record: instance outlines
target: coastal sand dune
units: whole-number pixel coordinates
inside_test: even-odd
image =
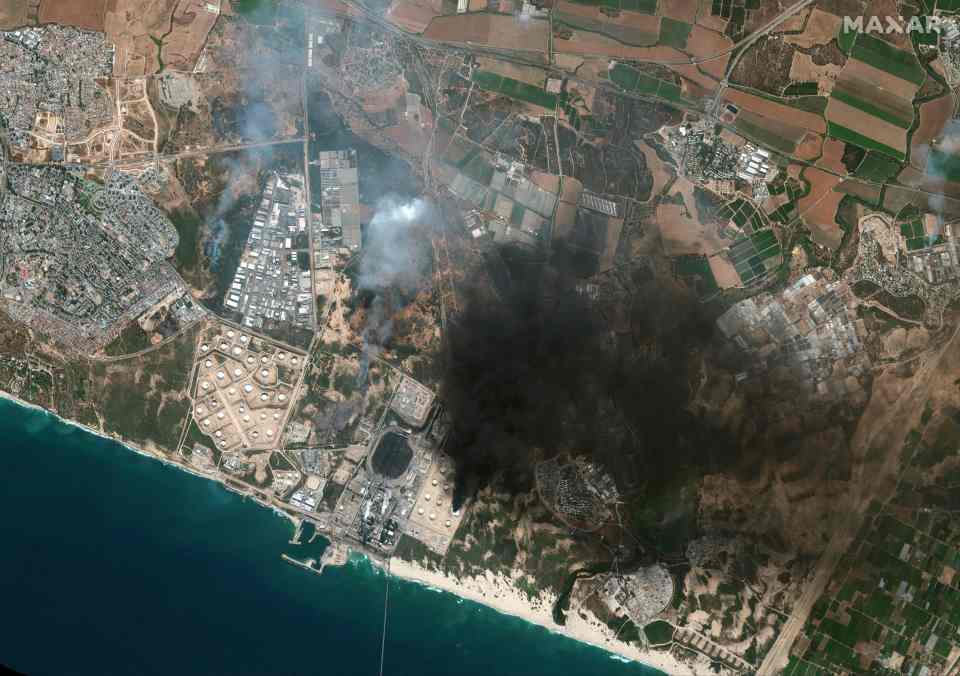
[[[486,576],[458,579],[428,569],[421,565],[393,557],[390,561],[390,573],[398,577],[449,592],[460,597],[492,608],[502,613],[517,617],[578,641],[592,645],[625,658],[654,667],[672,676],[691,676],[696,672],[666,652],[643,650],[636,646],[613,640],[613,631],[598,621],[587,621],[574,612],[567,613],[567,625],[558,625],[553,621],[552,608],[556,599],[552,596],[545,596],[532,601],[507,578],[496,576],[487,570]]]

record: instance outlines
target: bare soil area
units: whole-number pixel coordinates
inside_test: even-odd
[[[783,39],[788,44],[804,48],[808,48],[818,45],[827,44],[837,36],[842,22],[841,17],[824,11],[815,6],[809,17],[802,33],[798,35],[785,35]]]
[[[39,24],[53,23],[68,25],[92,31],[103,31],[106,11],[106,0],[42,0],[39,12]],[[17,4],[25,5],[28,3],[21,2]]]
[[[952,94],[945,95],[923,104],[919,108],[919,125],[911,140],[911,165],[921,170],[925,170],[929,152],[929,144],[940,135],[947,123],[953,115],[955,104]]]
[[[812,236],[815,242],[832,250],[838,248],[842,240],[843,232],[836,222],[836,214],[839,203],[844,195],[833,190],[841,179],[818,169],[812,168],[806,168],[803,173],[803,177],[810,183],[810,192],[799,200],[798,207],[804,220],[810,228]]]

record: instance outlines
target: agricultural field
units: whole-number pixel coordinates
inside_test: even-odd
[[[628,92],[659,97],[671,102],[694,106],[695,102],[687,99],[682,94],[680,88],[677,84],[653,77],[622,64],[617,64],[610,72],[610,80]]]
[[[756,281],[781,263],[782,252],[779,242],[771,229],[765,229],[739,239],[729,248],[728,255],[744,285]]]
[[[942,237],[931,238],[926,232],[923,223],[923,219],[918,216],[906,222],[901,223],[899,227],[900,232],[906,243],[907,251],[917,251],[942,242]]]
[[[554,25],[562,24],[574,29],[604,35],[627,45],[640,46],[649,46],[657,44],[661,33],[660,17],[629,11],[621,11],[614,16],[610,16],[610,9],[606,7],[598,7],[560,0],[554,6],[554,10],[551,15]]]
[[[543,88],[524,82],[503,76],[487,71],[477,71],[473,73],[472,79],[480,87],[485,90],[497,92],[507,97],[533,104],[552,111],[556,108],[558,99],[557,95],[546,92]]]
[[[926,170],[931,141],[941,134],[954,112],[954,100],[952,95],[948,93],[940,97],[924,103],[919,107],[919,125],[911,139],[911,165],[920,170]]]
[[[652,15],[656,12],[657,6],[657,0],[575,0],[578,4],[595,7],[605,7],[611,9],[615,9],[639,12]]]
[[[913,52],[899,49],[868,34],[858,36],[851,50],[851,56],[840,73],[834,86],[826,113],[831,129],[831,136],[869,150],[875,150],[899,160],[906,159],[908,131],[914,123],[913,101],[926,75]]]

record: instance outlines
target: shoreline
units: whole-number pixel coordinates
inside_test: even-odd
[[[540,599],[534,603],[507,578],[496,576],[487,571],[484,577],[474,577],[461,580],[427,568],[417,563],[393,557],[389,562],[388,573],[408,582],[415,583],[435,591],[445,592],[541,627],[550,632],[602,650],[609,654],[610,658],[637,663],[673,676],[693,676],[695,671],[666,652],[656,652],[614,640],[614,632],[597,620],[589,621],[582,618],[575,612],[568,612],[566,625],[557,625],[553,620],[552,611],[554,598]],[[382,563],[369,557],[365,557],[376,569],[385,570]]]
[[[44,407],[22,399],[0,388],[0,399],[11,402],[19,406],[43,413],[54,418],[58,422],[83,431],[102,439],[116,443],[142,457],[159,462],[163,465],[212,482],[237,495],[251,499],[259,505],[270,509],[276,514],[290,521],[295,527],[299,525],[300,519],[271,504],[267,504],[258,499],[254,494],[241,491],[232,487],[224,480],[216,476],[202,472],[184,463],[175,461],[140,447],[134,443],[121,437],[112,435],[74,420],[61,416],[56,412]]]
[[[567,614],[567,625],[558,625],[553,621],[552,612],[553,599],[533,603],[509,581],[488,572],[484,578],[457,579],[396,557],[389,559],[389,572],[383,562],[351,547],[351,551],[367,560],[373,568],[385,572],[409,583],[416,584],[434,591],[445,592],[540,627],[550,632],[604,651],[613,659],[640,663],[646,667],[657,669],[671,676],[693,676],[694,671],[668,653],[656,653],[614,640],[610,629],[597,621],[589,622],[573,612]],[[258,505],[269,509],[297,527],[302,520],[272,504],[265,503],[252,494],[237,490],[219,477],[201,472],[187,465],[156,454],[129,441],[64,417],[44,407],[22,399],[0,388],[0,398],[22,407],[45,414],[66,425],[120,445],[138,455],[219,485],[229,492],[251,499]],[[320,534],[334,547],[334,543],[326,534]]]

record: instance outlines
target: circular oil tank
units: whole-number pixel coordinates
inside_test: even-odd
[[[405,436],[389,430],[381,436],[371,460],[371,465],[374,472],[387,478],[394,479],[398,478],[406,472],[413,458],[413,453]]]
[[[244,391],[248,393],[250,393],[253,389],[253,388],[252,384],[248,383],[243,386]]]
[[[201,345],[201,349],[204,353],[205,352],[209,351],[209,345],[207,344],[203,344]]]

